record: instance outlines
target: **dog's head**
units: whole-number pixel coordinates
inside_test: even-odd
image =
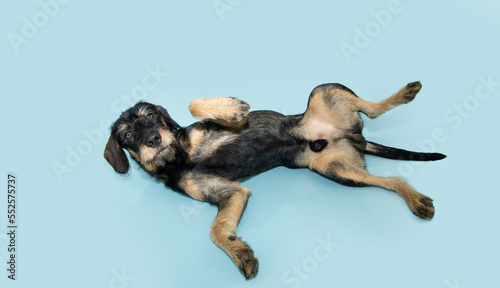
[[[128,172],[130,166],[124,151],[125,148],[134,160],[138,162],[140,166],[150,172],[156,173],[157,169],[174,160],[177,156],[176,141],[176,134],[180,126],[171,118],[166,109],[160,106],[144,102],[139,102],[134,106],[121,114],[121,115],[111,128],[111,133],[104,152],[104,157],[117,173],[124,174]]]

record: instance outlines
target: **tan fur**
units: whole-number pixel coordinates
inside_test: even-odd
[[[204,131],[200,129],[194,129],[190,132],[189,136],[189,140],[187,141],[189,144],[188,148],[186,149],[188,154],[189,155],[193,155],[200,145],[200,144],[204,138],[205,134],[206,134],[205,131]]]
[[[229,142],[238,136],[230,131],[224,131],[212,132],[208,135],[203,129],[197,128],[193,128],[190,133],[188,138],[182,142],[182,146],[186,149],[188,156],[191,161],[195,161],[201,159],[207,158],[222,145]]]
[[[307,139],[313,140],[318,139],[330,139],[335,140],[341,138],[353,125],[356,121],[360,121],[359,115],[354,102],[357,97],[351,93],[340,89],[333,89],[326,91],[318,91],[311,96],[308,108],[299,124],[294,130],[294,133],[302,135]],[[330,97],[335,99],[334,113],[327,103]]]
[[[131,156],[132,157],[138,162],[140,162],[140,156],[135,152],[131,150],[128,150],[128,151]]]
[[[139,157],[140,161],[137,161],[142,164],[145,169],[149,171],[154,172],[159,168],[157,167],[164,165],[165,163],[173,160],[175,156],[175,150],[173,149],[171,144],[176,140],[173,134],[163,129],[159,129],[158,131],[162,139],[161,144],[157,147],[151,148],[142,143],[139,149]]]
[[[210,139],[210,141],[203,141],[203,145],[198,148],[199,147],[196,148],[190,156],[192,160],[202,159],[205,158],[210,157],[211,154],[215,151],[216,151],[219,146],[229,142],[233,139],[237,137],[234,133],[222,132],[221,131],[219,136],[213,139]]]
[[[315,171],[325,174],[329,172],[329,164],[340,161],[344,161],[352,164],[352,166],[360,167],[364,167],[365,163],[364,158],[359,156],[359,153],[351,146],[349,144],[347,140],[344,139],[331,145],[319,153],[312,152],[306,153],[310,157],[305,161],[308,161],[308,168]]]
[[[186,192],[187,195],[196,200],[203,201],[207,200],[206,199],[206,195],[202,192],[202,188],[199,185],[198,181],[194,180],[193,173],[189,173],[183,177],[182,178],[179,182],[178,184],[181,189]]]
[[[414,99],[416,95],[420,90],[422,86],[420,82],[415,82],[415,85],[411,86],[406,85],[400,89],[394,94],[390,97],[380,102],[376,103],[369,102],[362,99],[356,97],[355,102],[360,112],[364,113],[371,119],[375,118],[399,105],[407,103]]]
[[[130,127],[129,126],[125,124],[120,124],[122,125],[118,126],[117,133],[117,135],[120,135],[126,131],[130,129]]]
[[[299,124],[294,130],[298,134],[303,135],[307,139],[315,140],[314,139],[334,138],[336,134],[340,133],[340,127],[338,127],[337,123],[343,123],[332,119],[329,109],[325,106],[323,98],[325,94],[321,92],[316,94],[312,97],[307,110]]]
[[[190,104],[189,109],[190,113],[196,118],[203,120],[214,120],[225,126],[234,127],[238,127],[242,125],[245,117],[249,111],[249,107],[246,102],[230,97],[218,97],[214,98],[201,98],[193,100]]]

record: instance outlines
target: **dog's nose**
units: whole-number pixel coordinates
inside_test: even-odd
[[[149,136],[146,141],[146,145],[151,148],[155,148],[159,146],[161,142],[161,135],[157,132],[155,132]]]

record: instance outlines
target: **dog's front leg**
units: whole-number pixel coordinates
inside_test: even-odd
[[[210,235],[213,242],[228,254],[244,276],[248,279],[255,277],[258,271],[258,259],[254,257],[254,252],[236,233],[236,227],[245,208],[250,190],[246,188],[242,187],[243,189],[236,191],[226,198],[220,199],[218,204],[219,210],[210,231]]]
[[[246,117],[249,112],[250,107],[249,104],[236,98],[230,97],[217,97],[215,98],[200,98],[192,101],[189,107],[190,113],[196,118],[203,120],[207,120],[218,123],[224,126],[238,128],[242,126],[246,121]]]
[[[184,190],[190,197],[203,201],[207,201],[218,206],[218,212],[210,230],[210,236],[214,243],[228,254],[246,279],[254,278],[257,275],[259,263],[257,258],[254,258],[254,252],[241,238],[237,236],[236,229],[247,203],[251,190],[242,186],[237,182],[231,181],[218,177],[193,173],[188,173],[180,183],[180,188]]]

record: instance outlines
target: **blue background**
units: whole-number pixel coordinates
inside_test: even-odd
[[[31,1],[2,1],[0,8],[0,94],[2,98],[1,175],[18,174],[18,281],[8,280],[4,268],[0,274],[0,287],[420,287],[497,287],[500,250],[498,203],[498,117],[500,85],[483,85],[484,79],[500,83],[499,37],[500,5],[497,1],[394,1],[254,1],[220,0],[230,8],[218,14],[212,1],[70,1],[50,6]],[[270,109],[289,114],[304,112],[309,92],[318,84],[339,81],[369,101],[380,101],[415,79],[423,82],[423,88],[412,104],[401,106],[377,119],[366,121],[365,136],[375,142],[413,150],[435,150],[449,155],[444,161],[424,163],[401,162],[367,156],[367,169],[378,176],[400,175],[419,191],[435,199],[436,216],[430,223],[416,218],[396,194],[377,188],[350,188],[333,183],[309,171],[277,168],[242,183],[254,191],[238,230],[261,260],[258,278],[246,282],[229,258],[211,242],[208,232],[217,208],[190,200],[154,182],[134,165],[129,177],[117,176],[102,156],[109,133],[99,129],[118,117],[131,95],[165,106],[179,123],[186,126],[194,121],[186,107],[196,97],[233,96],[249,101],[253,110]],[[7,261],[6,200],[0,200],[0,263]],[[356,53],[347,56],[341,49],[346,44],[356,48]],[[324,250],[320,242],[335,242],[335,249]],[[396,4],[396,12],[381,12]],[[150,70],[158,70],[155,81]]]

